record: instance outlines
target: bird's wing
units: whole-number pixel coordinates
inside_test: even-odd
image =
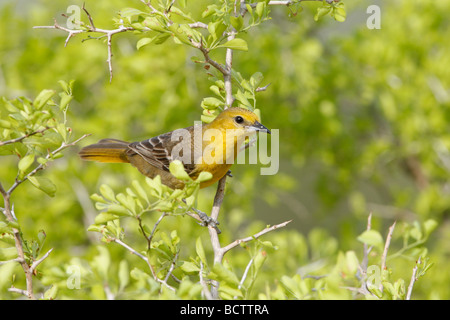
[[[127,155],[132,156],[136,154],[142,157],[149,164],[159,169],[169,172],[170,161],[171,162],[178,159],[183,162],[186,172],[189,174],[195,169],[195,165],[191,159],[181,159],[179,155],[179,150],[186,148],[191,148],[192,141],[190,135],[188,136],[177,134],[173,134],[178,131],[178,130],[170,132],[142,141],[131,143],[128,147]],[[172,150],[178,150],[177,154],[172,154]],[[186,130],[189,132],[190,128],[180,129],[179,130]]]

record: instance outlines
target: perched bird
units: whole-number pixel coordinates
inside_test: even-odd
[[[257,115],[251,111],[241,108],[233,107],[222,111],[210,124],[201,124],[182,129],[178,129],[143,141],[130,143],[114,139],[104,139],[95,144],[84,147],[79,153],[80,157],[85,160],[114,163],[130,163],[134,166],[144,175],[151,178],[160,175],[162,183],[173,189],[179,189],[184,187],[184,182],[174,177],[169,170],[170,163],[175,160],[179,160],[183,163],[185,170],[191,178],[195,180],[201,172],[208,172],[212,173],[212,179],[201,182],[200,187],[204,188],[221,179],[229,170],[234,161],[241,146],[246,138],[258,131],[269,133],[271,131],[261,124]]]

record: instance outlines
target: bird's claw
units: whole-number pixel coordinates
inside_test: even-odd
[[[199,223],[202,226],[209,227],[213,227],[217,232],[219,234],[221,233],[220,229],[216,226],[220,223],[218,221],[210,217],[205,213],[201,211],[194,208],[192,208],[197,214],[201,220],[203,222]]]

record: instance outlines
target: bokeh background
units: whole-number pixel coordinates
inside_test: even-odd
[[[279,248],[266,263],[266,269],[292,274],[302,266],[332,265],[334,255],[340,250],[354,250],[361,255],[363,245],[355,239],[366,227],[368,213],[373,213],[373,227],[385,235],[390,224],[397,221],[392,251],[402,246],[402,223],[422,222],[431,218],[438,222],[438,227],[427,242],[428,256],[435,265],[415,286],[415,297],[426,299],[450,299],[450,226],[449,219],[450,197],[450,26],[448,1],[346,1],[347,21],[340,23],[327,16],[318,22],[313,19],[318,3],[304,2],[303,11],[296,14],[285,7],[272,7],[272,20],[254,29],[244,37],[249,47],[249,52],[235,52],[233,67],[247,77],[260,70],[264,76],[263,85],[271,83],[267,90],[257,96],[263,122],[267,127],[280,130],[280,171],[274,176],[259,176],[260,165],[234,165],[221,218],[229,240],[248,235],[266,225],[293,219],[291,224],[271,239]],[[70,4],[82,5],[82,1],[4,1],[0,2],[0,95],[9,98],[24,96],[35,97],[43,88],[59,90],[57,80],[75,80],[74,97],[69,112],[69,123],[75,135],[92,134],[81,146],[107,137],[136,141],[189,125],[201,117],[201,100],[210,94],[206,71],[190,59],[199,52],[171,41],[135,50],[140,35],[120,34],[113,38],[113,81],[109,83],[106,43],[100,40],[80,41],[86,36],[75,36],[64,48],[65,33],[58,30],[32,29],[33,25],[52,25],[55,17],[62,25],[65,20],[61,15]],[[29,185],[23,185],[13,200],[25,234],[35,234],[42,228],[47,234],[46,246],[56,248],[45,264],[56,267],[74,260],[89,261],[98,253],[95,246],[101,246],[98,235],[86,231],[97,213],[89,197],[105,182],[118,191],[133,180],[142,178],[134,167],[117,164],[82,163],[77,156],[79,146],[66,151],[65,157],[53,163],[46,173],[58,187],[56,198],[50,198]],[[112,19],[121,8],[142,6],[139,0],[84,1],[98,28],[115,28]],[[6,186],[15,179],[14,160],[2,157],[0,167],[0,179]],[[370,30],[365,23],[370,15],[365,11],[370,3],[381,7],[381,29]],[[393,267],[408,279],[414,265],[411,258],[401,256]],[[210,208],[215,188],[201,190],[199,202],[202,209]],[[103,298],[101,290],[85,289],[72,294],[77,298]],[[185,234],[205,232],[191,221],[182,220]],[[129,256],[116,246],[107,246],[113,261]],[[207,1],[187,1],[199,18]],[[175,219],[166,226],[176,228],[180,221]],[[0,297],[11,298],[10,294],[2,290]]]

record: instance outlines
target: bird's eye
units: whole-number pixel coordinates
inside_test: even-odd
[[[236,123],[238,123],[239,124],[244,122],[244,121],[243,117],[239,116],[236,116],[235,119]]]

